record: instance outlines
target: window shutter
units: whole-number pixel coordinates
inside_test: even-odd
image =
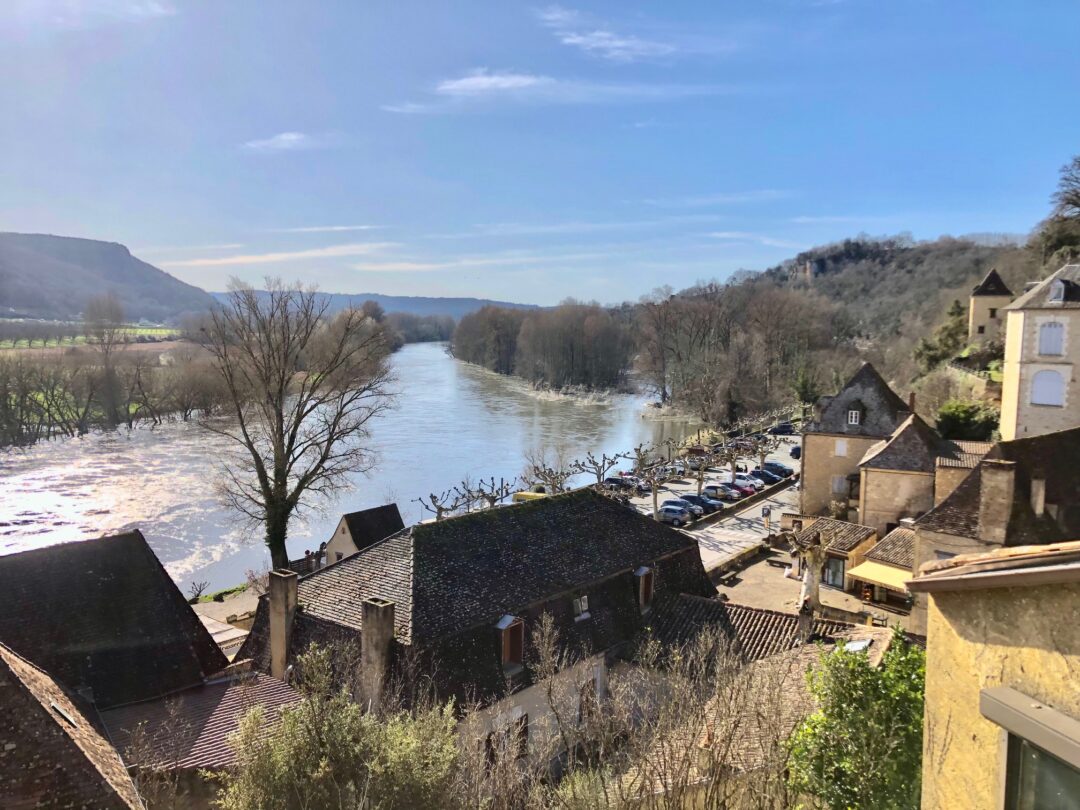
[[[1059,356],[1063,354],[1064,336],[1064,327],[1061,323],[1055,322],[1041,324],[1039,332],[1039,347],[1038,354],[1048,356]]]

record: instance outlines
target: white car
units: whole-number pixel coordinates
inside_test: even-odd
[[[759,491],[763,489],[765,485],[765,482],[758,478],[747,473],[737,473],[735,476],[735,482],[744,485],[752,486],[755,490]]]

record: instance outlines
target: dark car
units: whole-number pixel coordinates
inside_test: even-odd
[[[661,506],[673,506],[684,509],[694,517],[701,517],[705,512],[704,508],[699,505],[690,502],[680,497],[676,498],[668,499],[662,502]]]
[[[700,496],[692,494],[683,494],[680,499],[702,508],[705,514],[713,513],[722,507],[722,503],[706,496]]]
[[[703,494],[712,499],[723,501],[737,501],[744,496],[736,490],[726,485],[720,484],[716,485],[708,485],[703,488]]]
[[[604,486],[609,489],[614,490],[628,490],[634,487],[634,482],[620,477],[609,477],[604,479]]]
[[[784,422],[769,428],[767,432],[771,435],[778,436],[794,435],[796,431],[793,425],[789,422]]]
[[[786,478],[792,476],[794,472],[793,468],[778,462],[771,461],[767,461],[764,466],[765,470],[776,475]]]
[[[783,480],[782,476],[760,468],[755,468],[749,473],[753,476],[763,480],[768,485],[776,484]]]
[[[796,445],[790,449],[790,455],[792,458],[797,460],[801,458],[801,445]]]

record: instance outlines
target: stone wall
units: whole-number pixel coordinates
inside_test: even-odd
[[[846,502],[848,492],[846,482],[842,493],[833,493],[833,479],[858,472],[858,466],[867,450],[880,439],[871,437],[808,433],[803,436],[801,470],[800,512],[807,514],[824,514],[833,500]],[[839,449],[844,450],[844,455],[837,455],[838,442],[842,443]]]
[[[919,517],[934,506],[934,475],[927,473],[891,471],[864,468],[861,472],[860,503],[857,522],[863,525],[874,527],[882,538],[886,534],[887,524],[898,524],[901,517]]]
[[[922,810],[1000,807],[1006,736],[1003,730],[979,714],[979,693],[984,688],[1008,686],[1074,717],[1080,718],[1080,625],[1062,618],[1073,616],[1080,597],[1080,585],[1072,584],[934,594],[930,603],[924,737]]]

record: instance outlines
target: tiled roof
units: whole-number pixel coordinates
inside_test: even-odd
[[[279,722],[281,708],[300,702],[300,695],[281,681],[262,674],[250,673],[231,680],[225,680],[188,690],[167,698],[122,707],[103,712],[102,718],[113,741],[130,765],[155,765],[168,768],[195,769],[202,768],[216,770],[236,764],[236,755],[227,738],[236,731],[240,720],[252,707],[264,707],[263,733],[271,731]],[[133,735],[143,723],[144,743],[133,748]]]
[[[860,463],[862,467],[883,470],[934,473],[936,458],[953,454],[957,451],[950,443],[943,439],[916,414],[911,414],[893,433],[888,439],[880,442],[869,448]]]
[[[1051,308],[1056,309],[1080,307],[1080,264],[1065,265],[1032,288],[1004,308],[1009,311],[1034,308]],[[1062,281],[1065,287],[1064,301],[1053,303],[1048,301],[1052,283],[1058,280]]]
[[[913,529],[901,526],[890,532],[866,554],[866,558],[872,560],[910,570],[914,564],[914,547],[915,533]]]
[[[865,362],[838,394],[831,397],[824,397],[818,402],[820,414],[806,429],[806,433],[822,433],[888,437],[909,414],[909,405],[893,391],[871,364]],[[860,423],[855,425],[848,424],[848,412],[853,409],[861,411]]]
[[[1040,544],[1080,536],[1080,468],[1075,462],[1080,456],[1080,428],[996,444],[985,456],[986,460],[1008,460],[1016,463],[1013,507],[1007,532],[1006,545]],[[974,539],[980,538],[979,507],[981,492],[981,464],[964,479],[948,497],[918,520],[918,526],[927,530]],[[1058,511],[1056,520],[1047,512],[1037,518],[1030,505],[1031,481],[1033,474],[1045,477],[1046,504],[1056,506]]]
[[[827,550],[839,552],[850,552],[876,533],[875,528],[828,518],[821,517],[797,533],[795,537],[796,544],[807,545],[819,532],[823,541],[828,540]]]
[[[717,599],[684,594],[660,600],[655,609],[652,629],[657,640],[668,646],[682,646],[689,642],[706,627],[716,628],[725,634],[736,646],[745,661],[754,661],[797,646],[797,615],[726,602]],[[847,623],[818,619],[814,625],[814,637],[827,639],[851,627]]]
[[[1012,292],[1007,286],[995,269],[991,269],[978,285],[973,288],[971,295],[976,297],[983,296],[1012,296]]]
[[[93,808],[97,810],[142,810],[142,803],[118,753],[87,718],[75,699],[64,691],[49,675],[4,646],[0,644],[0,804],[7,810],[27,810],[41,808]]]
[[[586,487],[569,493],[413,526],[333,565],[299,580],[298,600],[306,614],[360,630],[362,599],[377,596],[395,601],[396,637],[404,643],[442,638],[532,604],[551,595],[601,580],[697,545],[695,539],[630,510]]]
[[[951,455],[938,457],[936,463],[940,467],[945,467],[973,469],[978,463],[993,447],[993,442],[982,442],[959,440],[954,440],[950,443],[956,448]]]
[[[404,524],[396,503],[391,503],[380,506],[343,515],[345,521],[354,542],[358,550],[366,548],[403,529]]]
[[[92,701],[100,708],[153,698],[201,683],[204,678],[225,668],[229,663],[138,531],[121,535],[65,544],[0,557],[0,593],[5,603],[0,613],[0,641],[39,666],[72,691],[82,694],[84,686],[92,690]]]

